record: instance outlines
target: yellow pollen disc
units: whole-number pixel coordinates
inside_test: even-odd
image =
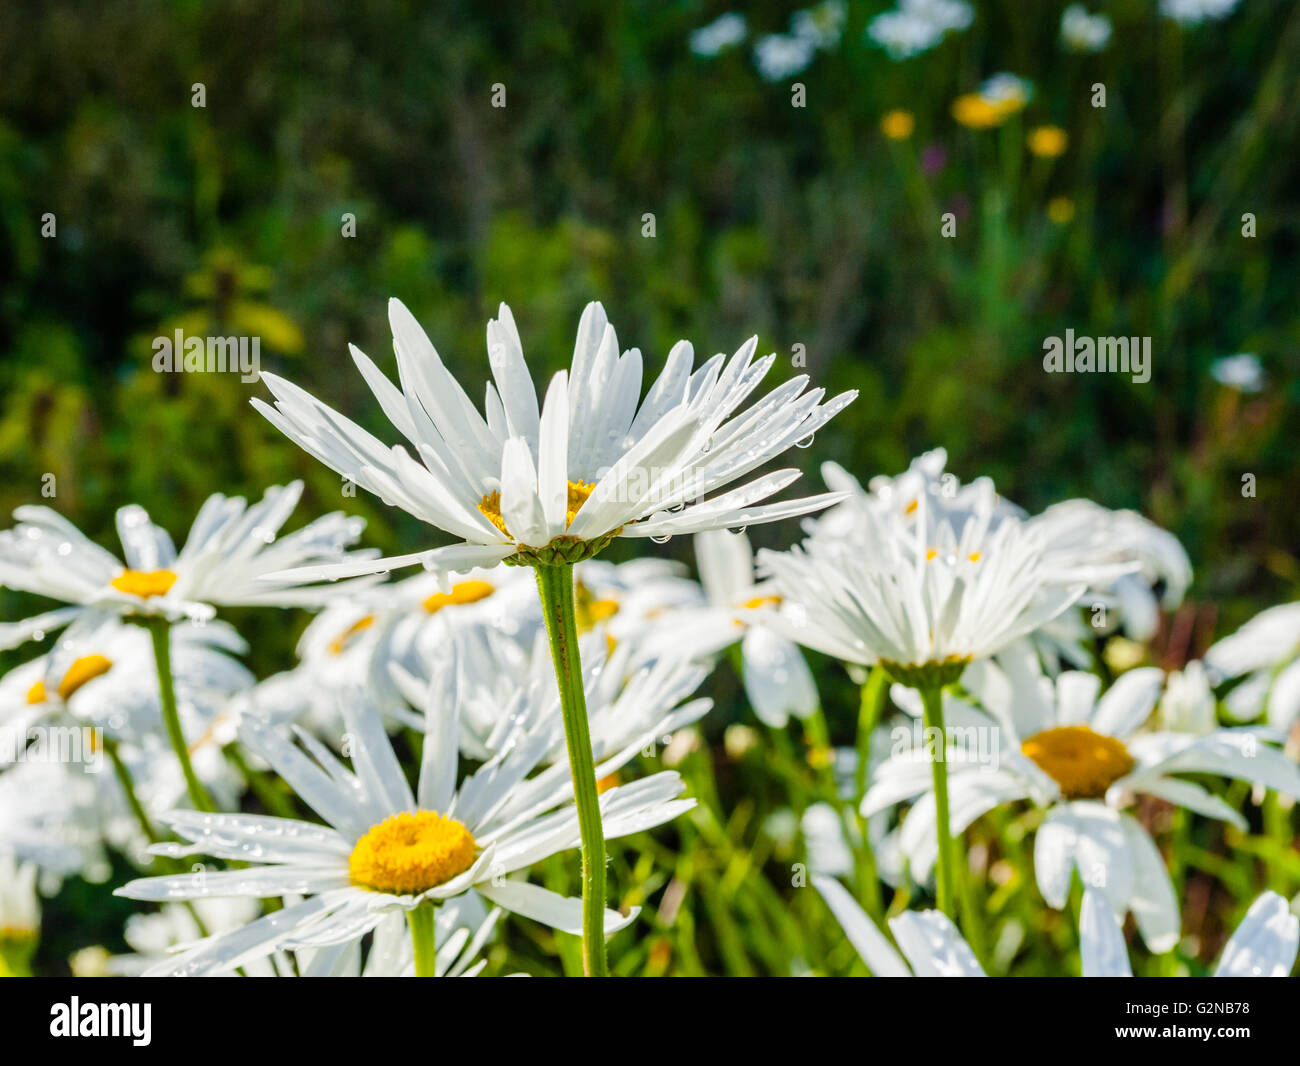
[[[479,580],[470,580],[455,584],[449,593],[434,593],[423,601],[423,606],[428,613],[432,614],[448,606],[461,605],[478,602],[494,594],[495,588],[490,582]]]
[[[575,580],[575,611],[577,627],[580,634],[584,634],[592,630],[597,625],[615,616],[620,608],[619,601],[612,599],[597,599],[590,589],[580,580]]]
[[[568,481],[566,516],[566,529],[571,525],[578,512],[596,487],[595,483]],[[479,511],[497,528],[506,536],[512,536],[501,514],[501,503],[499,490],[484,495],[477,506]]]
[[[597,789],[598,793],[603,793],[617,786],[621,783],[619,773],[615,772],[600,779],[597,783]]]
[[[366,615],[355,622],[329,644],[328,649],[330,654],[336,656],[342,654],[352,637],[372,626],[374,621],[374,615]]]
[[[107,672],[113,666],[112,661],[101,655],[90,655],[76,659],[65,674],[58,686],[58,693],[61,699],[67,700],[72,694],[89,681]]]
[[[1065,799],[1102,798],[1111,784],[1132,770],[1134,760],[1122,742],[1112,737],[1095,732],[1087,726],[1064,726],[1040,732],[1023,742],[1021,751],[1058,783]]]
[[[973,563],[979,563],[982,554],[978,551],[969,554],[969,560]]]
[[[926,557],[926,562],[931,561],[935,559],[938,554],[937,549],[931,548],[927,550]]]
[[[759,596],[753,597],[744,602],[742,606],[751,609],[755,609],[766,606],[779,606],[783,599],[778,595],[769,595],[767,596]]]
[[[419,893],[441,885],[467,870],[474,862],[477,846],[473,836],[462,823],[432,811],[423,810],[395,814],[372,827],[357,841],[349,860],[349,876],[354,885],[371,890],[402,895]]]
[[[907,517],[913,514],[918,510],[919,505],[918,500],[914,499],[904,508],[904,513]]]
[[[39,680],[30,687],[27,693],[26,700],[27,704],[32,705],[43,703],[46,699],[46,692],[43,680]]]
[[[127,569],[110,582],[111,586],[121,592],[143,598],[166,595],[177,579],[177,574],[170,570],[138,571]]]

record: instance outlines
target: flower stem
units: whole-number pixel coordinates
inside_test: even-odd
[[[938,739],[932,769],[935,800],[938,853],[936,884],[938,909],[951,919],[955,919],[954,904],[954,862],[950,823],[946,755],[946,741],[941,688],[930,686],[919,689],[924,708],[924,724],[928,737],[931,729],[937,730]]]
[[[542,608],[557,678],[582,846],[583,951],[586,976],[605,976],[607,972],[604,926],[606,891],[605,847],[592,748],[590,740],[576,624],[572,564],[535,565]]]
[[[858,820],[857,828],[859,833],[856,851],[856,869],[860,901],[870,917],[879,922],[883,920],[884,914],[874,854],[869,835],[868,819],[860,814],[860,809],[868,788],[872,735],[878,723],[888,690],[889,679],[884,669],[877,664],[861,688],[856,741],[857,760],[855,770],[852,813]]]
[[[169,739],[182,771],[190,800],[197,811],[214,812],[216,808],[193,770],[180,721],[176,702],[170,652],[170,625],[166,619],[158,617],[150,617],[143,623],[151,634],[160,690],[162,715]]]
[[[436,977],[436,932],[435,928],[436,908],[434,904],[425,900],[406,913],[412,937],[416,977]]]

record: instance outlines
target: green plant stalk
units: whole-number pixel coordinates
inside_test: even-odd
[[[872,735],[879,721],[888,689],[889,679],[884,669],[876,665],[861,688],[856,740],[857,760],[855,770],[852,814],[857,820],[858,838],[855,849],[855,863],[860,902],[870,917],[878,923],[884,919],[883,903],[880,892],[874,855],[868,832],[868,819],[860,814],[860,808],[868,788]]]
[[[175,695],[170,648],[170,623],[162,617],[151,617],[142,622],[151,634],[160,690],[162,717],[174,752],[180,765],[190,800],[196,810],[215,813],[216,808],[193,769],[180,721]]]
[[[572,564],[539,564],[534,567],[558,685],[582,848],[583,951],[585,976],[607,976],[604,918],[606,895],[605,846],[593,754],[591,745],[577,634]]]
[[[406,913],[412,939],[416,977],[436,977],[436,931],[435,927],[436,907],[432,902],[425,900]]]
[[[946,736],[942,704],[942,689],[937,687],[924,687],[919,690],[924,705],[924,724],[928,736],[931,729],[937,730],[940,748],[932,762],[932,770],[935,799],[937,841],[938,845],[936,883],[938,909],[950,919],[955,919],[954,908],[954,858],[950,828],[946,751]]]

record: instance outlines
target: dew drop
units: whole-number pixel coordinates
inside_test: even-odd
[[[733,535],[741,535],[746,534],[747,526],[741,525],[742,526],[729,527],[728,532]]]
[[[802,449],[807,449],[813,445],[815,434],[811,433],[805,437],[795,442],[795,447]]]
[[[650,538],[653,543],[660,544],[667,544],[671,539],[671,534],[658,536],[651,536]]]

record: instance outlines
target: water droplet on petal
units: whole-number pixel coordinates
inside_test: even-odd
[[[811,433],[794,443],[796,448],[805,449],[811,447],[814,442],[815,434]]]
[[[657,544],[667,544],[671,539],[671,534],[659,536],[650,536],[651,541]]]

